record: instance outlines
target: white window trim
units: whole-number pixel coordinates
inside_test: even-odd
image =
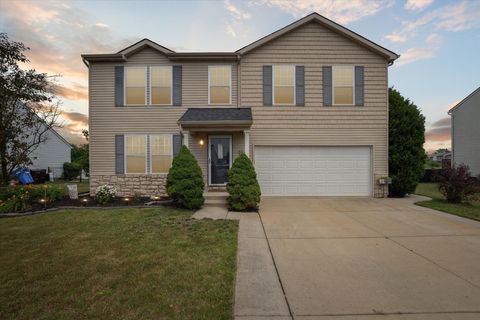
[[[149,91],[149,98],[150,106],[172,106],[173,104],[173,68],[172,66],[164,65],[153,65],[148,67],[150,72],[148,73],[149,75],[148,84],[147,84],[150,90]],[[152,101],[152,68],[161,68],[170,69],[171,84],[170,89],[170,103],[164,104],[153,104]]]
[[[286,64],[275,64],[277,65],[272,65],[272,105],[285,106],[295,106],[296,104],[296,65]],[[275,100],[275,66],[292,66],[293,68],[293,103],[276,103]],[[288,86],[281,86],[284,87],[290,87]]]
[[[148,104],[147,88],[149,85],[148,73],[147,71],[148,67],[146,66],[125,66],[124,69],[124,81],[123,85],[124,93],[124,106],[147,106]],[[127,104],[127,83],[126,85],[127,79],[127,69],[129,69],[130,68],[141,68],[145,69],[145,87],[144,92],[145,100],[145,104]]]
[[[335,65],[337,66],[332,66],[332,106],[354,106],[355,104],[355,66],[345,65]],[[351,67],[352,69],[352,104],[336,104],[335,101],[335,68],[337,68],[338,67]],[[346,86],[342,86],[340,87],[345,87],[346,89]]]
[[[150,136],[149,143],[150,141],[148,148],[149,146],[150,155],[149,153],[150,159],[150,164],[149,173],[153,175],[159,175],[166,174],[169,172],[153,172],[152,167],[153,169],[152,160],[152,146],[151,141],[153,136],[169,136],[170,138],[170,147],[171,165],[173,161],[173,135],[171,134],[152,134],[148,136]]]
[[[137,175],[148,174],[149,170],[148,165],[148,156],[147,158],[148,152],[148,135],[142,134],[135,134],[131,133],[133,134],[125,134],[124,137],[124,173],[127,175]],[[127,137],[129,137],[130,136],[144,136],[145,140],[145,172],[143,173],[128,173],[127,170],[128,165],[127,160]]]
[[[208,65],[208,105],[222,106],[223,105],[232,105],[232,76],[233,78],[232,69],[232,65],[228,64],[218,64],[216,65]],[[228,66],[230,70],[229,87],[229,101],[227,104],[221,103],[211,103],[210,94],[210,90],[211,86],[210,83],[211,77],[210,75],[211,71],[211,67],[220,67],[218,66],[225,67],[223,66]]]

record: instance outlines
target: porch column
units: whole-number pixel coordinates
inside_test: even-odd
[[[244,135],[244,150],[245,154],[249,157],[249,145],[250,145],[249,141],[249,137],[250,131],[249,130],[245,130],[243,131]]]
[[[183,137],[183,145],[185,145],[188,149],[189,147],[189,131],[182,131]]]

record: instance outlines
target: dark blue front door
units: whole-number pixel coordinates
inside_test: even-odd
[[[210,184],[223,184],[227,183],[228,179],[228,171],[230,167],[231,150],[230,149],[231,141],[231,137],[210,137],[209,147],[210,149]]]

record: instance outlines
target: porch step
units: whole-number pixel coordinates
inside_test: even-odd
[[[228,193],[226,192],[220,191],[217,191],[213,192],[208,192],[204,193],[205,200],[204,207],[223,207],[221,208],[227,207],[227,201]]]

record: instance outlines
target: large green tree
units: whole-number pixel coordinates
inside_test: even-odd
[[[408,99],[404,98],[397,89],[389,88],[389,172],[392,179],[392,183],[390,187],[390,195],[397,197],[401,197],[414,192],[417,185],[424,172],[425,154],[423,147],[425,140],[424,136],[425,132],[425,119],[417,106]]]
[[[32,69],[23,70],[19,65],[29,63],[23,51],[30,50],[23,43],[10,41],[6,33],[0,33],[0,183],[7,184],[12,172],[18,166],[31,164],[30,155],[40,144],[45,142],[48,136],[47,132],[53,127],[57,125],[58,113],[58,104],[54,94],[54,85],[51,77],[44,73],[39,73]]]

